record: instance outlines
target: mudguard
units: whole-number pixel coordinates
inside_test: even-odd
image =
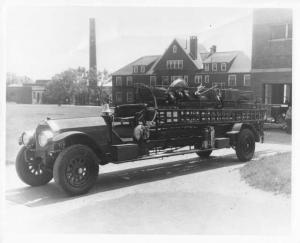
[[[67,147],[72,144],[81,144],[89,146],[96,154],[101,160],[104,160],[104,155],[94,139],[89,136],[88,134],[78,131],[68,131],[59,134],[55,136],[54,137],[52,141],[56,144],[62,144],[58,146],[61,148],[63,147],[63,148]],[[71,143],[69,144],[67,143],[71,141]]]
[[[92,140],[92,138],[91,138],[86,134],[82,132],[78,131],[66,131],[68,132],[64,132],[59,134],[55,136],[54,135],[53,142],[57,143],[63,140],[64,140],[69,137],[77,135],[86,137]]]
[[[235,135],[239,134],[239,133],[242,129],[246,128],[250,129],[253,133],[255,138],[255,141],[258,142],[260,141],[260,136],[259,132],[256,127],[252,124],[246,123],[235,123],[232,128],[231,131],[227,132],[227,136],[228,134],[233,140],[235,137]]]

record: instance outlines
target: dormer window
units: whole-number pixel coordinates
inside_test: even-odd
[[[141,66],[140,68],[140,72],[143,73],[145,72],[145,66]]]
[[[221,71],[226,71],[226,63],[222,63],[221,66]]]
[[[177,53],[177,46],[175,45],[173,45],[173,52],[174,54]]]
[[[138,73],[138,66],[133,66],[133,73]]]
[[[212,63],[212,71],[217,71],[217,63]]]

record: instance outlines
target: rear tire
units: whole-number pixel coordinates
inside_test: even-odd
[[[236,154],[239,160],[243,162],[246,162],[252,159],[255,151],[255,138],[253,132],[249,129],[242,129],[238,136],[236,148]]]
[[[39,186],[47,184],[53,177],[52,173],[45,168],[44,165],[40,159],[28,156],[27,154],[28,150],[27,148],[23,146],[17,155],[15,167],[16,167],[16,171],[20,179],[25,183],[31,186]]]
[[[97,179],[99,170],[99,166],[97,162],[99,159],[95,154],[88,146],[82,145],[72,145],[61,152],[57,158],[54,165],[53,174],[55,182],[60,186],[63,191],[72,196],[76,195],[80,195],[88,192],[94,185]]]

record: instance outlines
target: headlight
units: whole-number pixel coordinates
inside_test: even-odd
[[[19,140],[19,143],[20,145],[23,144],[26,146],[29,144],[34,135],[34,131],[27,131],[23,132]]]
[[[50,131],[49,130],[41,132],[38,136],[38,142],[41,147],[44,147],[48,142],[52,137],[53,139],[53,133]]]

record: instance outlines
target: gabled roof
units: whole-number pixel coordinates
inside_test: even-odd
[[[177,41],[186,52],[188,55],[190,52],[190,41],[188,39],[176,38]],[[201,53],[203,53],[207,52],[207,49],[202,44],[198,43],[197,49],[198,55]]]
[[[237,51],[237,54],[229,70],[227,71],[230,73],[243,73],[250,72],[251,70],[251,61],[249,57],[243,52],[241,51]]]
[[[140,58],[139,58],[131,63],[118,70],[111,75],[129,75],[133,74],[133,66],[140,65],[142,65],[147,66],[152,64],[161,56],[157,55],[153,55],[149,56],[144,56]]]
[[[201,53],[202,56],[203,54],[204,59],[203,63],[211,63],[215,62],[220,63],[224,62],[225,63],[232,63],[229,70],[228,69],[228,73],[239,73],[250,72],[251,68],[251,63],[250,59],[244,52],[240,51],[230,51],[226,52],[217,52],[211,55],[209,54],[211,53]]]
[[[203,45],[198,43],[197,50],[198,54],[197,55],[197,59],[193,59],[190,54],[190,41],[184,39],[176,38],[171,42],[171,43],[169,46],[173,44],[175,40],[178,44],[183,50],[187,56],[195,65],[198,69],[202,69],[203,68],[202,61],[201,52],[207,52],[207,51]],[[164,54],[158,58],[152,67],[149,71],[151,73],[153,72],[155,67],[160,60],[164,55]],[[168,47],[166,50],[167,50],[170,48]]]
[[[198,43],[197,48],[197,59],[193,59],[190,55],[190,41],[186,39],[183,39],[177,38],[175,39],[185,52],[190,58],[193,63],[194,61],[194,63],[198,69],[202,69],[203,67],[203,63],[201,55],[202,52],[207,52],[206,48],[202,45],[203,44]]]
[[[206,58],[203,62],[203,63],[224,62],[228,63],[232,61],[238,54],[238,51],[230,51],[226,52],[218,52],[211,54],[209,52]]]
[[[170,45],[174,43],[175,40],[181,48],[185,52],[187,56],[195,65],[199,70],[203,68],[202,63],[209,63],[216,62],[221,63],[223,62],[228,63],[232,63],[228,71],[230,73],[239,73],[250,72],[251,68],[251,63],[249,57],[240,51],[216,52],[212,54],[206,50],[204,46],[198,43],[197,58],[195,61],[190,55],[190,40],[179,39],[177,38],[172,41]],[[150,66],[150,68],[144,74],[151,75],[154,71],[155,67],[160,61],[164,54],[162,55],[158,55],[144,56],[138,59],[115,72],[111,75],[133,75],[133,66],[137,65],[141,65]]]
[[[208,52],[205,53],[200,53],[201,59],[204,60],[211,54]]]

